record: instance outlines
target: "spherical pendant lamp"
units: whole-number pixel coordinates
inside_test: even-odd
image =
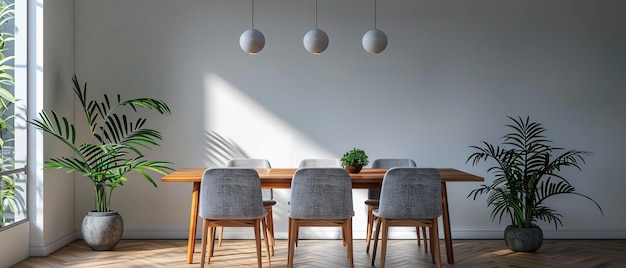
[[[308,31],[305,35],[303,39],[303,44],[306,50],[314,54],[318,54],[324,51],[328,47],[329,41],[328,35],[323,31],[319,29],[315,29]]]
[[[385,33],[376,27],[377,13],[376,0],[374,0],[374,29],[367,31],[363,36],[362,41],[362,45],[365,51],[372,54],[378,54],[382,52],[387,47],[388,39]]]
[[[251,0],[251,4],[252,8],[251,7],[252,19],[251,28],[243,32],[240,37],[239,42],[241,49],[249,54],[256,54],[264,48],[265,42],[265,38],[263,34],[258,30],[254,28],[254,0]]]
[[[241,34],[239,42],[242,50],[250,54],[255,54],[262,50],[265,44],[265,40],[264,36],[261,32],[256,29],[249,29]]]
[[[313,54],[319,54],[324,51],[328,48],[329,40],[328,35],[323,31],[318,28],[317,17],[317,13],[318,5],[317,0],[315,2],[315,29],[308,31],[305,35],[303,39],[303,44],[306,50]]]
[[[365,33],[362,39],[362,45],[365,50],[369,53],[374,54],[378,54],[382,52],[386,48],[388,41],[386,34],[382,31],[378,29],[372,29]]]

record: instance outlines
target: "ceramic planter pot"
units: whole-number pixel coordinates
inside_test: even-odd
[[[82,223],[81,230],[83,240],[92,250],[101,251],[112,250],[121,240],[124,228],[122,218],[117,211],[101,212],[90,211],[84,218]]]
[[[350,173],[359,173],[361,170],[363,166],[362,164],[357,164],[353,166],[346,166],[345,169]]]
[[[542,243],[543,239],[543,234],[542,230],[539,226],[535,226],[531,228],[518,228],[510,225],[506,227],[504,234],[505,242],[511,250],[519,252],[533,252],[539,249]]]

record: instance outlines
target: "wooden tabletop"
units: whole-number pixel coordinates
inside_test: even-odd
[[[270,169],[256,169],[261,180],[262,187],[267,188],[291,188],[291,180],[297,168],[272,168]],[[379,169],[365,168],[359,173],[350,173],[352,180],[353,188],[380,188],[384,175],[388,169]],[[185,168],[173,172],[161,178],[161,182],[200,182],[206,168]],[[438,168],[442,182],[481,182],[485,180],[481,177],[452,168]]]

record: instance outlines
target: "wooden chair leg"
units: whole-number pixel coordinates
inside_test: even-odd
[[[262,218],[261,223],[262,223],[263,237],[264,242],[265,240],[265,245],[268,263],[269,263],[271,267],[271,254],[272,256],[269,243],[270,244],[268,236],[268,231],[267,220],[266,218]]]
[[[298,242],[297,229],[295,235],[294,233],[295,239],[295,246],[296,248],[298,246]],[[288,222],[288,230],[291,231],[291,226],[292,222],[293,222],[291,218],[290,218]]]
[[[253,224],[255,236],[256,248],[257,262],[258,268],[262,268],[261,246],[260,229],[261,228],[259,219],[255,219]]]
[[[298,228],[296,220],[292,218],[289,218],[289,234],[288,236],[289,240],[288,245],[289,243],[288,252],[288,268],[293,268],[295,245],[297,241],[297,236],[296,238]]]
[[[344,247],[348,246],[347,245],[347,227],[346,225],[342,225],[341,229],[342,235],[342,242]]]
[[[299,228],[296,228],[294,232],[295,232],[294,237],[295,237],[295,241],[294,242],[296,247],[298,246],[299,236]]]
[[[428,251],[427,234],[426,227],[422,226],[416,226],[417,242],[418,246],[421,246],[421,242],[420,242],[422,238],[421,238],[423,235],[424,246],[425,252],[428,253]],[[421,227],[421,231],[420,229]]]
[[[374,241],[372,257],[371,265],[374,266],[375,258],[376,258],[377,246],[378,239],[381,226],[381,220],[380,218],[376,218],[375,223],[376,228],[374,234]]]
[[[215,227],[209,227],[209,235],[208,244],[209,248],[208,251],[209,251],[207,259],[207,263],[210,263],[211,259],[212,255],[213,256],[215,245],[214,240],[215,242]],[[207,219],[207,225],[209,225],[209,221]]]
[[[288,243],[287,247],[288,253],[288,265],[291,261],[291,257],[290,252],[292,240],[292,232],[291,228],[292,222],[291,222],[292,220],[289,216],[288,219]]]
[[[388,239],[388,234],[389,224],[387,219],[383,219],[382,222],[382,228],[381,249],[380,268],[384,268],[385,264],[386,256],[387,243]]]
[[[421,240],[420,227],[418,226],[416,226],[416,230],[417,242],[418,246],[421,246]]]
[[[353,250],[352,223],[352,218],[350,218],[346,220],[344,224],[347,225],[346,228],[346,233],[347,249],[347,253],[350,266],[350,268],[354,268]]]
[[[417,245],[418,247],[422,245],[422,242],[420,232],[420,228],[419,226],[415,226],[415,234],[417,237]]]
[[[377,208],[377,207],[372,206],[368,206],[367,225],[366,245],[366,253],[368,253],[369,252],[370,244],[372,238],[372,234],[374,226],[374,219],[373,210]]]
[[[265,209],[266,209],[268,213],[266,217],[267,227],[268,225],[269,236],[269,240],[271,248],[271,255],[274,256],[275,240],[274,232],[273,213],[272,206],[266,206]]]
[[[435,261],[438,268],[442,268],[441,255],[441,251],[439,242],[438,231],[438,220],[434,219],[431,226],[429,228],[431,229],[430,242],[433,248],[430,250],[435,252]]]
[[[208,229],[208,225],[205,219],[203,219],[201,244],[201,267],[203,268],[205,263],[206,251],[207,241]]]
[[[220,247],[222,246],[222,242],[223,230],[224,227],[219,227],[219,234],[218,241],[219,239],[218,246]]]
[[[215,237],[217,229],[217,227],[209,227],[210,239],[208,242],[209,243],[211,243],[212,247],[210,247],[209,253],[208,253],[210,257],[214,256],[215,242]]]
[[[421,228],[421,232],[423,236],[423,240],[424,244],[425,252],[428,253],[428,240],[427,233],[428,235],[427,228],[423,226]]]
[[[431,252],[431,259],[433,264],[435,264],[436,263],[435,258],[436,257],[435,254],[435,249],[434,245],[431,240],[430,246]],[[424,247],[427,249],[428,249],[428,247]],[[432,232],[432,229],[431,227],[431,231]],[[431,235],[433,234],[431,233]]]

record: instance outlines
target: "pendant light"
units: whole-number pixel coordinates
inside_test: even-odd
[[[305,35],[303,40],[303,44],[306,50],[314,54],[319,54],[327,48],[329,43],[329,39],[326,33],[320,29],[318,29],[317,16],[317,0],[315,2],[315,29],[308,31]]]
[[[376,28],[376,0],[374,0],[374,29],[370,30],[363,35],[362,41],[362,45],[365,50],[369,53],[374,54],[378,54],[382,52],[386,48],[388,41],[386,34],[382,31]]]
[[[240,46],[242,50],[248,53],[253,55],[257,53],[262,50],[265,44],[265,40],[264,36],[261,32],[254,28],[254,0],[251,0],[252,4],[252,23],[251,28],[243,32],[239,40]]]

